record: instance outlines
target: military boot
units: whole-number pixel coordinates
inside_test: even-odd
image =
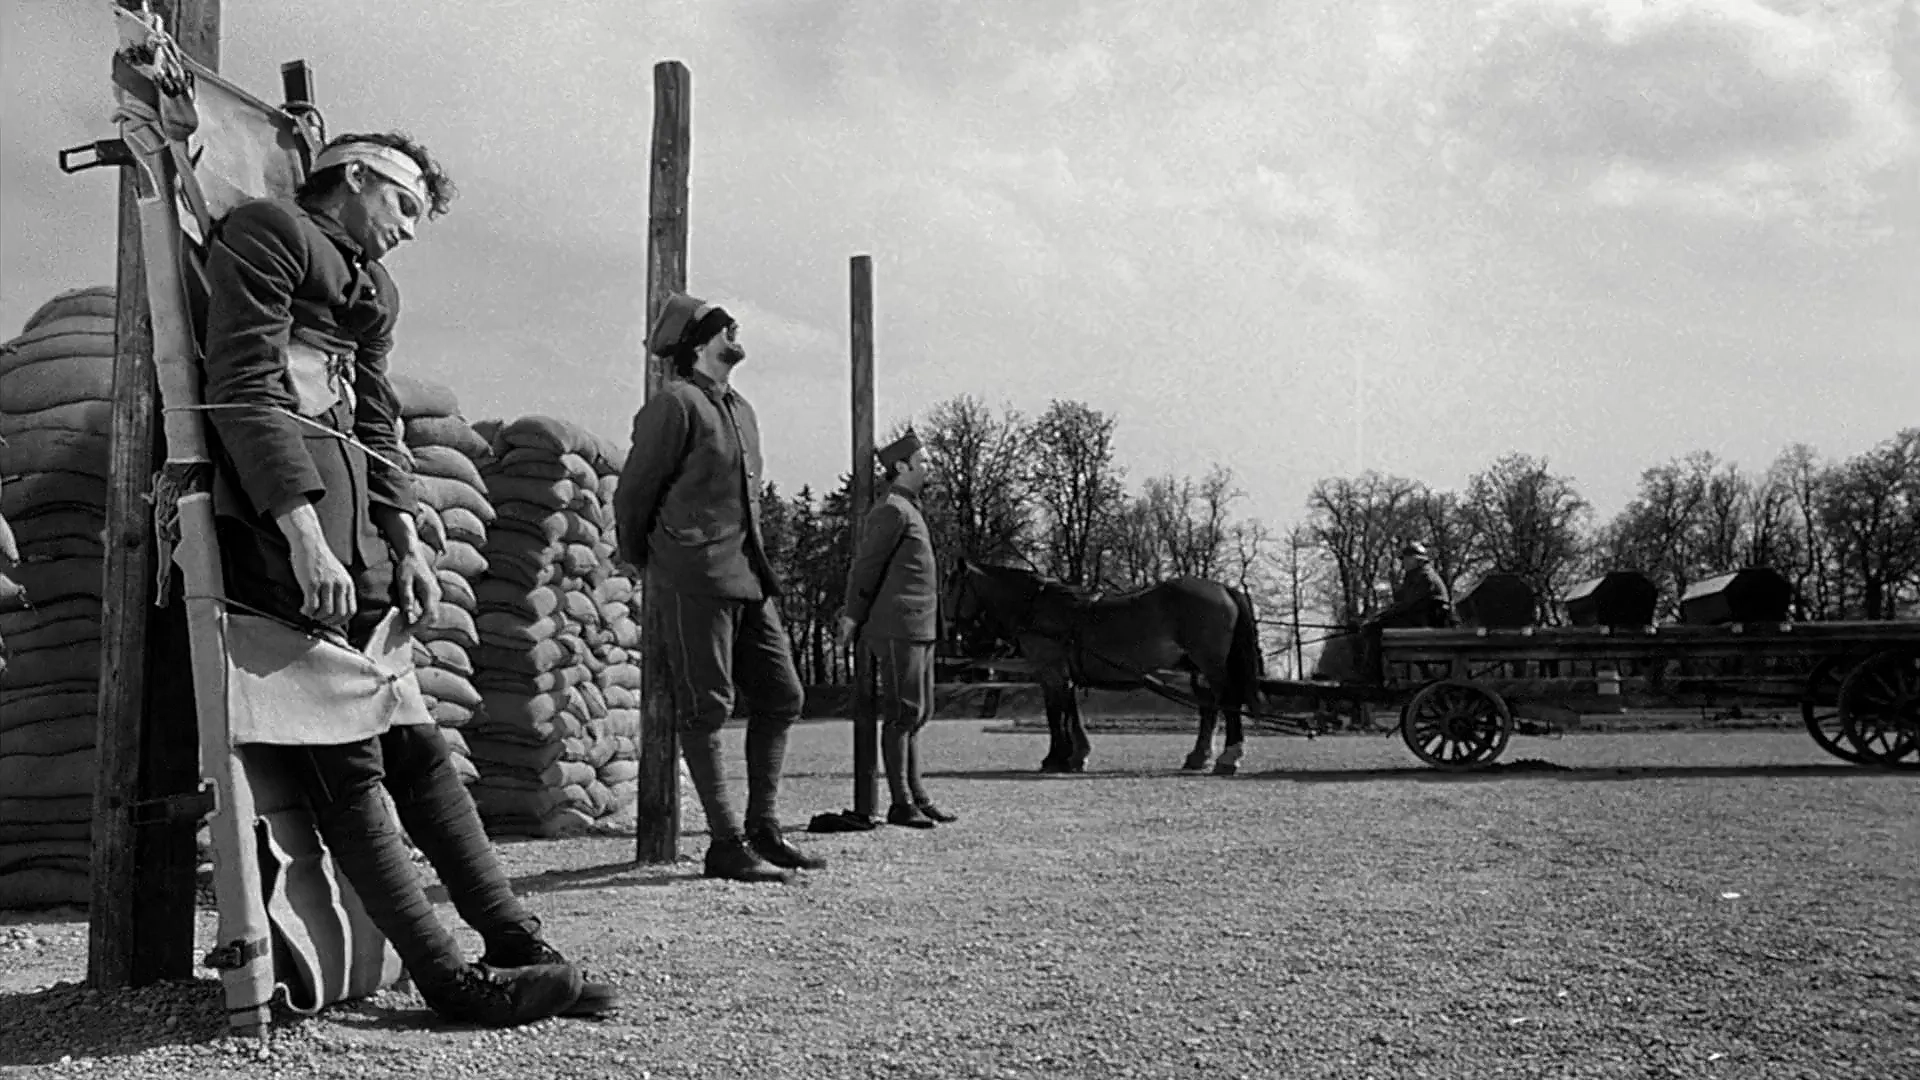
[[[499,971],[510,971],[527,968],[569,964],[565,957],[536,933],[517,929],[485,936],[487,947],[480,961],[483,966]],[[617,989],[610,983],[589,978],[582,971],[582,988],[575,1001],[560,1014],[567,1017],[598,1018],[613,1012],[620,1001]]]
[[[790,875],[767,860],[740,835],[714,838],[705,854],[704,873],[706,877],[752,883],[785,882],[790,881]]]
[[[822,869],[828,864],[824,857],[809,855],[785,839],[777,822],[761,820],[749,823],[746,830],[746,840],[755,854],[775,866],[790,869]]]
[[[936,824],[935,820],[912,802],[896,802],[891,805],[887,814],[888,824],[921,829],[933,829]]]
[[[582,992],[584,981],[578,970],[569,964],[544,964],[498,973],[480,965],[469,965],[450,974],[414,980],[427,1005],[445,1019],[497,1028],[517,1026],[557,1016],[573,1006]]]

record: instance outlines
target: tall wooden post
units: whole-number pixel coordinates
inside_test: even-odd
[[[874,421],[873,316],[871,256],[857,254],[850,261],[851,322],[851,551],[858,552],[866,520],[874,499]],[[873,683],[874,671],[871,655],[855,644],[851,703],[854,737],[854,815],[870,820],[875,817],[878,730]]]
[[[88,981],[97,988],[118,988],[192,976],[193,963],[198,767],[195,717],[184,607],[175,597],[155,597],[157,557],[149,495],[154,474],[164,457],[135,178],[124,169],[119,180],[116,330],[104,555],[92,849]],[[185,54],[210,69],[219,69],[221,0],[162,0],[153,6]],[[137,0],[121,0],[123,7],[139,9]]]
[[[647,278],[646,333],[650,333],[668,294],[685,291],[687,271],[691,87],[689,70],[679,61],[665,61],[654,66],[655,109],[653,126]],[[636,861],[645,864],[669,863],[677,860],[679,840],[679,794],[678,747],[672,698],[668,688],[663,620],[654,590],[643,582],[643,681],[642,728],[636,834]],[[647,351],[646,397],[654,397],[669,374],[664,361]]]

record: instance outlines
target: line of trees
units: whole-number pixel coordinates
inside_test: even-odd
[[[1244,496],[1231,469],[1217,465],[1201,477],[1154,475],[1133,486],[1113,457],[1114,419],[1078,401],[1056,400],[1035,418],[963,395],[939,404],[913,423],[935,464],[938,481],[923,502],[944,572],[960,556],[1030,565],[1070,583],[1118,591],[1189,573],[1233,584],[1253,596],[1270,660],[1289,670],[1323,625],[1363,617],[1381,604],[1398,575],[1397,550],[1409,538],[1423,539],[1443,580],[1458,595],[1488,571],[1510,571],[1530,581],[1540,599],[1539,619],[1551,625],[1562,618],[1554,599],[1580,581],[1614,569],[1640,569],[1660,584],[1667,616],[1691,582],[1744,566],[1770,565],[1795,584],[1797,619],[1897,618],[1920,609],[1920,428],[1909,429],[1855,457],[1829,463],[1803,444],[1792,446],[1766,471],[1752,475],[1703,451],[1644,471],[1635,498],[1611,520],[1600,522],[1574,482],[1541,459],[1522,454],[1503,455],[1454,492],[1377,471],[1315,483],[1300,521],[1280,531],[1238,511]],[[850,476],[831,493],[764,491],[763,506],[770,554],[789,586],[782,604],[804,680],[823,683],[844,680],[847,660],[831,644],[850,556]],[[880,437],[882,445],[905,429],[904,422]]]

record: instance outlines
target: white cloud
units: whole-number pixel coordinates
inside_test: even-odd
[[[1657,4],[1608,0],[1500,0],[1480,7],[1473,50],[1452,64],[1450,89],[1439,100],[1449,140],[1445,153],[1460,181],[1508,198],[1519,185],[1584,191],[1601,205],[1672,210],[1732,222],[1783,223],[1832,238],[1874,202],[1874,178],[1914,158],[1915,130],[1894,64],[1896,8],[1884,3],[1780,10],[1752,0],[1678,0]]]

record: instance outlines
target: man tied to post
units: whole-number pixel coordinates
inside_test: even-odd
[[[217,227],[208,253],[204,394],[214,438],[216,527],[232,607],[362,651],[433,615],[441,591],[415,528],[413,493],[398,429],[399,406],[387,372],[400,296],[381,260],[447,208],[453,187],[423,148],[401,135],[344,135],[325,146],[295,200],[260,199],[237,206]],[[402,710],[375,734],[337,742],[323,729],[307,733],[300,744],[270,747],[299,786],[323,840],[372,920],[396,950],[429,1007],[447,1019],[505,1027],[558,1015],[596,1015],[615,1004],[611,986],[589,982],[539,935],[541,924],[516,898],[432,718]],[[436,917],[401,834],[379,791],[384,784],[406,833],[434,866],[458,911],[486,943],[481,963],[467,964],[457,942]]]
[[[932,715],[934,702],[934,649],[938,634],[938,573],[930,531],[918,502],[931,473],[928,454],[912,430],[876,453],[890,487],[866,517],[860,548],[850,568],[838,637],[843,648],[857,641],[873,655],[881,681],[881,750],[891,798],[887,819],[890,824],[925,829],[958,818],[934,804],[923,787],[918,737]]]
[[[648,351],[670,360],[675,372],[634,416],[631,447],[615,494],[616,530],[623,560],[643,573],[647,595],[664,617],[667,667],[682,754],[709,826],[709,845],[704,862],[705,876],[747,882],[787,881],[791,869],[822,869],[826,860],[806,854],[784,838],[775,808],[789,731],[805,700],[777,604],[781,588],[765,552],[759,520],[762,457],[756,413],[729,379],[746,355],[735,320],[722,308],[679,293],[668,296],[649,335]],[[721,768],[720,732],[733,711],[736,685],[749,710],[745,742],[748,796],[744,829],[735,817]]]

